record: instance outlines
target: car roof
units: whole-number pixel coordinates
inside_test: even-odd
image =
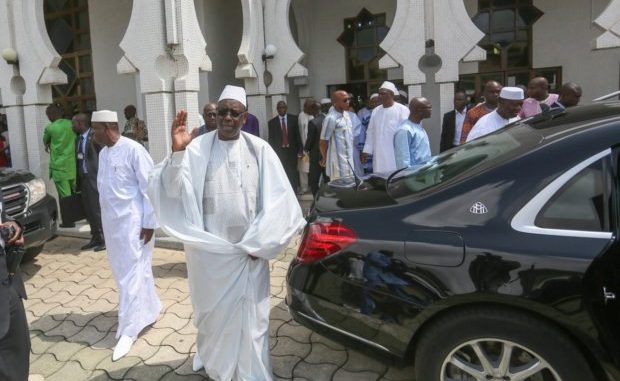
[[[520,124],[526,124],[535,129],[540,133],[544,140],[548,140],[562,137],[583,131],[594,126],[598,126],[606,123],[620,120],[620,101],[612,102],[600,103],[566,109],[555,109],[521,121]]]
[[[420,175],[422,179],[429,176],[423,172],[435,170],[435,163],[430,163],[421,168],[402,171],[388,181],[388,192],[392,198],[406,197],[414,194],[425,195],[444,188],[449,188],[462,181],[477,180],[488,181],[485,173],[495,177],[494,171],[507,164],[514,164],[545,152],[547,146],[559,143],[570,150],[557,165],[565,166],[585,155],[596,153],[599,148],[613,143],[609,139],[609,123],[620,122],[620,102],[609,102],[566,109],[552,110],[540,115],[517,122],[504,129],[472,141],[461,147],[442,153],[435,158],[439,162],[447,162],[458,157],[455,167],[459,170],[442,172],[438,179],[443,179],[433,184],[420,185],[428,180],[417,180],[413,182],[420,188],[416,189],[401,186],[398,192],[394,186],[402,178]],[[501,149],[485,151],[484,146],[492,147],[499,143],[498,147],[507,147],[503,154]],[[479,157],[493,154],[497,155],[478,162]],[[476,164],[468,166],[468,161]],[[451,177],[445,174],[452,173]]]

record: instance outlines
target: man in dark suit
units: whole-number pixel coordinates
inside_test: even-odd
[[[321,112],[321,103],[315,102],[311,107],[311,111],[314,118],[308,122],[308,133],[306,143],[303,150],[308,153],[310,162],[308,178],[308,183],[314,197],[317,193],[319,188],[320,177],[322,173],[325,177],[325,168],[320,165],[321,160],[320,147],[320,139],[322,128],[322,124],[327,114]]]
[[[73,130],[77,135],[76,149],[77,163],[77,188],[81,193],[81,198],[85,214],[91,230],[91,238],[90,242],[80,248],[86,250],[92,249],[95,251],[105,250],[105,243],[102,229],[101,218],[101,214],[99,202],[99,195],[97,187],[98,157],[100,151],[102,147],[94,142],[90,125],[90,119],[87,114],[81,113],[74,116],[72,119]]]
[[[467,107],[468,100],[465,91],[461,90],[457,90],[454,95],[454,110],[444,114],[443,119],[440,146],[440,152],[444,151],[459,145],[460,144],[462,128],[467,112]]]
[[[287,103],[281,100],[277,104],[277,113],[279,114],[268,122],[269,136],[268,141],[280,159],[289,180],[294,191],[297,191],[299,184],[299,178],[297,168],[297,158],[302,156],[303,150],[298,125],[297,115],[287,114]]]
[[[24,284],[18,269],[14,274],[8,266],[7,249],[11,246],[23,246],[22,227],[11,218],[6,215],[2,203],[2,197],[0,193],[0,229],[6,230],[13,229],[10,235],[3,235],[6,239],[1,239],[0,254],[0,380],[7,381],[22,381],[28,379],[29,369],[30,340],[27,320],[22,300],[26,297]]]

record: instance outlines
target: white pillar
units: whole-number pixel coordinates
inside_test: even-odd
[[[611,0],[604,11],[601,14],[594,22],[605,31],[594,41],[595,49],[614,48],[620,47],[620,0]]]
[[[9,65],[2,59],[0,63],[0,87],[2,91],[2,98],[7,108],[7,121],[10,129],[9,136],[14,167],[27,169],[48,182],[49,188],[53,189],[48,178],[48,169],[49,155],[44,150],[42,139],[44,129],[49,122],[45,114],[45,107],[52,102],[51,84],[67,83],[66,75],[58,68],[61,58],[53,48],[46,30],[43,11],[43,0],[22,1],[18,0],[0,0],[0,47],[13,49],[17,52],[19,65]]]
[[[13,168],[20,169],[28,169],[28,151],[26,143],[26,131],[25,127],[23,106],[16,104],[5,105],[8,125],[9,140],[11,152],[11,160]],[[5,98],[5,94],[3,91],[3,99]]]
[[[248,104],[248,108],[249,112],[256,116],[259,122],[260,133],[260,137],[266,140],[268,137],[268,130],[267,123],[268,119],[266,103],[266,97],[263,95],[248,95],[247,98]]]
[[[463,1],[445,0],[397,0],[396,16],[388,34],[380,45],[387,53],[380,61],[380,67],[384,69],[402,67],[404,83],[409,87],[409,96],[426,96],[422,92],[422,84],[439,85],[438,94],[431,94],[439,99],[430,99],[434,105],[440,105],[433,110],[433,121],[438,120],[440,127],[442,115],[452,107],[454,84],[459,78],[458,68],[460,60],[473,61],[485,59],[485,51],[476,45],[484,35],[473,23],[467,13]],[[441,67],[428,77],[419,66],[420,60],[432,51],[441,59]],[[439,140],[435,135],[436,131],[432,131],[431,138],[433,151],[437,151]],[[432,40],[434,44],[432,49],[426,49],[426,42]]]
[[[145,96],[146,110],[145,114],[149,133],[149,150],[153,158],[157,162],[164,158],[172,149],[169,134],[171,125],[177,110],[188,109],[188,126],[193,127],[198,125],[198,112],[199,71],[211,71],[211,62],[205,51],[206,43],[198,24],[193,0],[166,0],[155,2],[151,0],[134,0],[130,22],[120,45],[124,55],[117,65],[117,71],[121,74],[135,73],[139,75],[141,92]]]
[[[145,103],[148,117],[149,139],[149,150],[153,159],[157,163],[164,159],[171,148],[170,128],[174,119],[174,115],[173,100],[174,96],[172,92],[157,92],[145,94]]]
[[[23,107],[24,113],[24,122],[28,130],[26,136],[26,141],[28,149],[28,169],[34,174],[46,180],[49,178],[49,153],[45,151],[42,139],[46,125],[50,123],[45,112],[48,105],[42,105],[30,104]]]

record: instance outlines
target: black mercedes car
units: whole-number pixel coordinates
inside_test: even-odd
[[[28,171],[24,170],[16,170],[8,168],[0,168],[0,190],[3,196],[3,206],[7,214],[17,220],[23,227],[26,252],[22,261],[27,261],[32,259],[41,252],[46,241],[55,236],[57,229],[58,214],[56,200],[46,192],[45,182]]]
[[[307,327],[360,349],[386,355],[404,364],[414,364],[416,381],[478,380],[549,381],[620,380],[620,103],[615,102],[547,112],[438,155],[422,167],[404,170],[386,176],[374,175],[361,179],[340,179],[323,188],[317,198],[297,254],[289,267],[287,304],[294,319]]]

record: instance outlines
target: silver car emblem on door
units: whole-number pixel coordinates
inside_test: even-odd
[[[486,206],[481,202],[476,202],[470,207],[469,211],[474,214],[484,214],[488,213],[488,210]]]

